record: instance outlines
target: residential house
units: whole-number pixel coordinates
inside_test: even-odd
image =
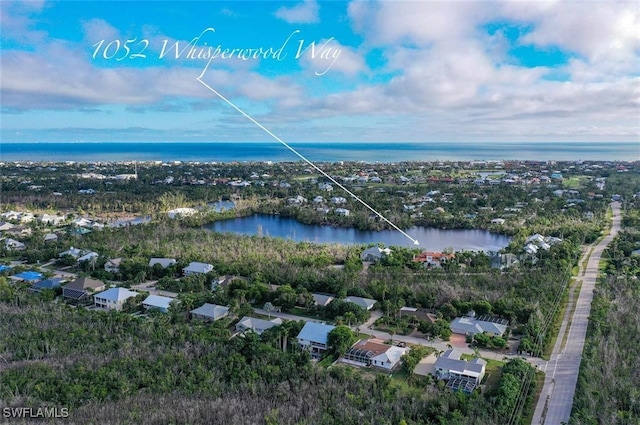
[[[93,262],[99,257],[99,254],[95,252],[91,251],[92,252],[85,253],[81,256],[77,258],[77,263],[80,263],[84,261]]]
[[[40,222],[44,224],[48,224],[56,226],[61,224],[64,223],[64,222],[66,218],[63,216],[44,214],[40,218]]]
[[[434,314],[423,308],[409,307],[405,306],[400,308],[399,313],[401,317],[412,317],[418,320],[427,320],[431,322],[431,323],[435,323],[438,317]]]
[[[298,342],[301,348],[309,351],[314,358],[320,357],[328,348],[328,335],[336,326],[321,323],[311,322],[306,322],[304,326],[297,337]]]
[[[342,361],[346,363],[361,366],[371,366],[387,370],[392,370],[401,364],[402,356],[410,349],[384,344],[383,340],[375,339],[357,341],[343,357]]]
[[[436,359],[434,366],[434,374],[437,379],[448,380],[447,387],[465,392],[470,393],[481,383],[486,371],[486,361],[480,358],[475,358],[469,361],[461,360],[461,352],[454,349],[449,349]]]
[[[491,224],[502,225],[505,223],[505,219],[501,218],[496,218],[491,220]]]
[[[96,307],[112,310],[121,311],[127,299],[137,297],[139,293],[120,287],[112,288],[94,295],[94,303]]]
[[[66,280],[62,278],[51,278],[49,279],[42,280],[33,284],[29,289],[29,291],[34,293],[38,293],[45,290],[56,290],[60,289],[62,284]]]
[[[54,233],[49,233],[44,236],[44,242],[55,242],[58,240],[58,236]]]
[[[77,260],[78,258],[82,256],[85,251],[81,250],[82,249],[74,248],[73,246],[68,250],[60,253],[59,256],[60,258],[69,255],[75,259]]]
[[[195,215],[198,211],[192,208],[177,208],[167,212],[169,218],[172,219],[187,217]]]
[[[5,231],[10,230],[17,226],[11,223],[7,222],[0,222],[0,231]]]
[[[180,302],[172,298],[163,296],[155,295],[149,295],[143,302],[143,307],[147,310],[158,310],[162,312],[167,313],[172,302]]]
[[[121,258],[117,258],[115,259],[111,259],[106,262],[104,266],[105,271],[112,273],[118,273],[119,271],[119,267],[123,259]]]
[[[507,319],[491,319],[495,321],[477,319],[473,317],[457,317],[450,324],[451,333],[473,336],[477,334],[485,333],[491,336],[501,336],[506,332],[508,323]]]
[[[335,211],[336,214],[340,216],[349,216],[350,214],[350,210],[343,208],[336,208]]]
[[[6,250],[13,251],[21,251],[26,249],[26,245],[23,243],[19,241],[10,238],[6,238],[4,242],[4,246]]]
[[[191,262],[187,267],[183,268],[183,275],[188,276],[192,274],[205,274],[210,272],[214,270],[213,265],[207,263],[195,262]]]
[[[343,204],[347,202],[346,198],[342,197],[332,197],[331,199],[330,197],[330,202],[334,204]]]
[[[287,202],[289,206],[290,205],[301,205],[307,202],[307,199],[300,195],[295,196],[297,197],[288,198]]]
[[[256,332],[259,336],[266,330],[282,324],[282,319],[276,318],[269,320],[260,319],[247,316],[245,316],[236,324],[235,328],[237,333],[243,333],[249,331]]]
[[[230,312],[229,307],[222,306],[214,304],[206,303],[201,306],[197,308],[190,311],[191,317],[195,319],[200,319],[206,321],[215,321],[228,316]]]
[[[18,280],[22,281],[26,283],[34,283],[42,279],[44,277],[41,273],[33,271],[25,271],[12,276],[11,275],[11,279]]]
[[[86,277],[81,277],[69,283],[63,287],[63,299],[76,303],[85,303],[90,302],[90,295],[95,292],[101,291],[105,289],[105,284],[101,281]]]
[[[345,302],[349,302],[353,303],[366,310],[372,310],[377,301],[374,299],[365,298],[361,297],[353,296],[349,296],[344,299]]]
[[[171,258],[151,258],[149,262],[149,267],[153,267],[157,264],[159,264],[163,269],[168,267],[176,263],[176,260]]]
[[[364,250],[361,254],[361,261],[375,262],[391,254],[391,249],[387,247],[383,248],[378,246],[374,246]]]
[[[415,262],[419,262],[423,263],[426,268],[441,268],[444,263],[455,258],[455,255],[451,253],[435,252],[423,252],[414,259]]]
[[[510,253],[504,254],[496,254],[490,258],[491,264],[491,268],[498,269],[502,270],[510,268],[518,265],[519,263],[518,257],[514,254]]]
[[[334,296],[321,294],[313,293],[312,294],[314,301],[315,306],[325,307],[328,305],[335,299]]]
[[[217,278],[212,280],[211,286],[211,290],[215,290],[220,287],[221,288],[226,288],[233,280],[237,279],[241,279],[240,277],[232,275],[222,275],[224,276],[220,276]]]

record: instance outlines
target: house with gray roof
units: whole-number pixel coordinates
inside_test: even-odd
[[[365,298],[361,297],[353,296],[349,296],[344,299],[345,302],[350,302],[356,304],[360,307],[366,310],[372,310],[377,301],[374,299]]]
[[[434,374],[437,379],[441,379],[449,381],[447,386],[453,389],[457,389],[470,393],[482,380],[485,374],[487,362],[480,358],[475,358],[469,361],[461,360],[461,352],[454,349],[449,349],[436,359],[434,366]]]
[[[329,304],[335,299],[334,297],[330,295],[326,295],[322,294],[312,293],[313,298],[314,300],[314,304],[318,306],[325,307]]]
[[[172,302],[180,302],[172,298],[163,296],[155,295],[149,295],[143,302],[143,307],[147,310],[158,310],[162,312],[167,313]]]
[[[192,274],[205,274],[210,272],[214,270],[213,265],[207,263],[195,262],[191,262],[187,267],[183,268],[183,275],[188,276]]]
[[[471,317],[457,317],[450,324],[451,333],[473,336],[481,333],[485,333],[491,336],[501,336],[507,331],[507,324],[500,323],[504,321],[496,321],[496,322],[481,320]]]
[[[139,293],[130,290],[126,288],[119,287],[115,287],[94,295],[94,303],[96,307],[112,310],[121,311],[127,299],[135,297],[139,295]]]
[[[364,250],[361,254],[361,261],[375,262],[391,254],[391,249],[387,247],[383,248],[378,246],[374,246]]]
[[[237,332],[242,333],[249,331],[252,331],[260,335],[266,330],[279,325],[282,324],[282,320],[279,318],[275,318],[269,321],[267,320],[255,318],[249,316],[245,316],[237,323],[235,327]]]
[[[190,311],[191,317],[194,319],[198,319],[206,321],[215,321],[225,317],[229,315],[229,307],[214,304],[206,303],[201,306],[197,308]]]
[[[297,337],[298,342],[301,348],[309,351],[314,358],[320,357],[328,348],[328,335],[336,326],[314,322],[306,322],[304,326]]]

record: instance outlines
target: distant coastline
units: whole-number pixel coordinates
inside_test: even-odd
[[[546,142],[523,143],[519,142],[432,142],[428,143],[376,142],[371,143],[353,142],[303,142],[289,144],[312,161],[325,162],[350,161],[379,162],[424,161],[518,160],[597,161],[631,161],[640,159],[640,142],[560,142],[556,143]],[[0,161],[62,162],[67,161],[83,162],[106,161],[183,161],[218,162],[249,161],[296,162],[300,159],[277,142],[146,142],[1,142],[0,147]]]

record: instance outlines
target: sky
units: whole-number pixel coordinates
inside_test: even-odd
[[[507,142],[640,142],[640,3],[608,1],[301,1],[0,1],[0,137],[4,142],[73,141],[266,141],[272,137],[239,112],[233,105],[286,142]]]

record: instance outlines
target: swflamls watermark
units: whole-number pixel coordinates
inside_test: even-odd
[[[69,415],[69,409],[65,407],[41,407],[37,408],[25,407],[6,407],[2,409],[2,417],[8,419],[27,419],[44,418],[48,419],[53,418],[67,418]]]

